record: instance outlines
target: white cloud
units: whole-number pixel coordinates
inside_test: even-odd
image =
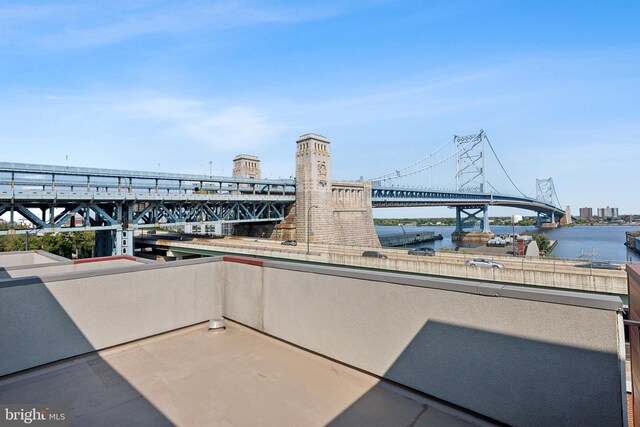
[[[218,0],[214,2],[187,1],[161,5],[154,3],[111,2],[104,4],[92,4],[75,3],[41,6],[23,5],[17,4],[0,6],[0,41],[39,45],[48,48],[81,48],[108,45],[151,34],[175,34],[197,31],[207,32],[262,24],[291,23],[324,19],[342,13],[342,8],[328,4],[287,7],[251,1]]]
[[[219,149],[237,149],[254,148],[274,141],[282,128],[271,122],[260,112],[244,107],[230,107],[205,116],[199,120],[195,120],[185,126],[186,131],[195,138]]]
[[[162,122],[163,126],[171,129],[172,134],[184,139],[191,140],[222,151],[242,149],[253,149],[275,142],[280,133],[284,130],[284,126],[275,122],[266,110],[240,105],[231,105],[221,100],[207,100],[180,98],[173,98],[159,95],[137,94],[133,99],[113,101],[113,109],[135,120]]]

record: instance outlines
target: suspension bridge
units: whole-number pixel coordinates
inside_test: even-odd
[[[519,208],[537,212],[537,225],[553,224],[565,215],[558,198],[552,178],[536,179],[535,195],[528,195],[521,191],[506,170],[484,131],[480,129],[479,133],[463,136],[455,136],[422,159],[388,173],[371,178],[372,184],[372,201],[374,207],[446,206],[456,208],[456,232],[460,233],[481,223],[481,232],[490,232],[488,206],[499,206]],[[491,176],[489,170],[495,171]]]
[[[301,241],[310,235],[311,222],[340,229],[343,234],[354,233],[361,222],[369,222],[367,231],[373,230],[371,207],[448,206],[456,209],[457,231],[462,232],[481,224],[481,232],[489,232],[488,206],[505,206],[531,210],[538,214],[538,224],[554,223],[564,215],[551,178],[536,181],[535,196],[527,196],[517,187],[503,166],[484,131],[472,135],[455,136],[423,159],[367,181],[332,181],[330,175],[329,141],[316,134],[303,135],[297,142],[296,179],[265,179],[240,173],[231,177],[134,171],[0,162],[0,216],[9,224],[0,234],[29,234],[53,232],[96,231],[101,254],[133,254],[133,231],[150,227],[221,224],[276,224],[284,222],[292,205],[297,204],[297,234],[291,235]],[[350,239],[334,234],[325,241],[336,242]],[[511,187],[503,190],[501,178],[506,178]]]

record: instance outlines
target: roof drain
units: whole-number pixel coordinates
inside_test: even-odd
[[[210,331],[217,332],[221,332],[225,330],[226,329],[225,324],[224,318],[220,317],[216,317],[211,319],[208,324],[208,330]]]

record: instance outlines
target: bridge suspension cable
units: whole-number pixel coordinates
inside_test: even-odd
[[[436,162],[425,166],[420,166],[417,170],[415,167],[422,164],[431,159],[441,152],[453,142],[453,138],[451,138],[427,156],[411,164],[402,168],[396,170],[376,177],[370,178],[371,181],[383,181],[396,180],[400,178],[416,174],[422,172],[451,159],[458,154],[457,151],[448,156],[447,157]]]
[[[514,187],[522,196],[527,197],[517,186],[512,179],[504,167],[500,159],[494,149],[489,139],[485,134],[484,136],[489,145],[490,148],[493,154],[501,168],[504,173]],[[491,187],[495,189],[496,188],[491,185]]]

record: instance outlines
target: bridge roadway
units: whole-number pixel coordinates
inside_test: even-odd
[[[412,188],[374,186],[372,188],[372,203],[374,207],[401,207],[424,206],[479,206],[486,205],[511,207],[529,210],[549,215],[553,214],[557,218],[564,216],[565,211],[553,205],[537,199],[521,196],[517,196],[495,193],[480,193]]]
[[[177,257],[192,255],[210,255],[226,253],[339,265],[442,276],[446,276],[511,284],[564,289],[619,295],[627,295],[627,279],[625,270],[593,270],[575,267],[578,261],[513,258],[495,256],[491,258],[506,265],[503,270],[466,267],[464,261],[478,256],[438,252],[435,257],[409,256],[405,250],[386,248],[372,248],[311,244],[311,254],[306,255],[306,245],[302,244],[294,247],[281,245],[278,241],[250,238],[201,239],[197,238],[190,240],[171,240],[165,235],[159,234],[152,237],[148,235],[138,241],[138,246],[165,250]],[[362,251],[374,249],[388,256],[388,259],[362,257]]]

